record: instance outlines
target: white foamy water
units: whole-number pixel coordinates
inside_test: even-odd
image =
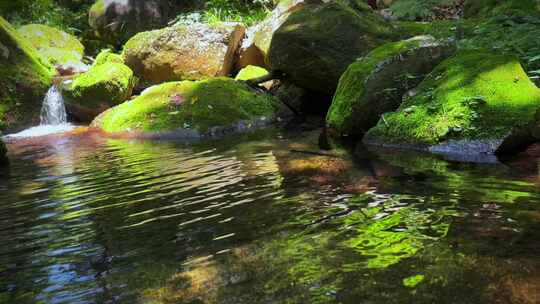
[[[74,126],[67,122],[67,115],[63,97],[59,89],[54,84],[48,91],[44,99],[42,106],[40,118],[40,125],[38,126],[27,129],[18,133],[5,136],[7,139],[35,137],[59,133],[66,132],[74,129]]]

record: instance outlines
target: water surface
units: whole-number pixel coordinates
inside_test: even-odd
[[[69,134],[9,141],[11,167],[0,172],[0,303],[476,303],[540,303],[540,179],[538,173],[540,147],[533,147],[526,152],[500,163],[473,164],[449,162],[437,156],[391,151],[369,151],[363,148],[320,151],[317,146],[318,132],[289,132],[272,130],[215,142],[190,145],[169,141],[141,141],[105,138],[101,134],[76,130]]]

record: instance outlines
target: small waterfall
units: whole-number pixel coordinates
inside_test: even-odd
[[[68,123],[66,109],[61,91],[59,87],[54,84],[48,91],[43,101],[40,118],[40,126],[30,128],[15,134],[11,134],[4,137],[7,139],[26,138],[42,136],[59,133],[66,132],[74,129],[74,126]]]
[[[63,97],[61,93],[59,88],[54,84],[48,91],[45,97],[42,105],[41,114],[41,125],[60,125],[67,124],[67,115]]]

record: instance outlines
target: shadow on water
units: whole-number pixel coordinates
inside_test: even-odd
[[[169,141],[108,139],[91,131],[78,131],[67,135],[9,143],[11,164],[9,173],[0,176],[0,275],[0,303],[424,303],[538,303],[540,286],[540,239],[537,232],[540,228],[538,161],[540,148],[533,147],[523,154],[502,163],[480,164],[454,163],[432,155],[405,152],[335,149],[328,151],[318,149],[318,132],[268,130],[211,143],[202,142],[189,147]]]

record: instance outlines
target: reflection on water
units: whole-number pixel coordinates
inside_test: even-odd
[[[11,166],[0,174],[0,303],[538,303],[540,299],[540,199],[538,169],[539,147],[501,164],[457,164],[433,156],[389,151],[346,150],[318,151],[316,131],[297,134],[266,131],[231,140],[187,146],[172,142],[138,141],[105,138],[99,134],[82,131],[9,143]]]

